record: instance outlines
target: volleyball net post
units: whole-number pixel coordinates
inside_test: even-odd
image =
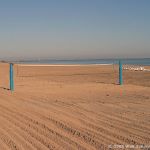
[[[10,90],[13,91],[14,91],[14,75],[13,72],[14,74],[13,67],[13,63],[10,63]]]
[[[119,60],[119,85],[122,85],[123,83],[123,79],[122,66],[122,62],[123,61]]]

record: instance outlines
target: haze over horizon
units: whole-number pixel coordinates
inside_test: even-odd
[[[127,0],[123,1],[117,0],[55,0],[28,0],[24,1],[14,0],[4,0],[0,2],[0,59],[88,59],[111,58],[150,58],[150,8],[150,0]]]

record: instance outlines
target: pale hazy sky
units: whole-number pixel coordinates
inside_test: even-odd
[[[104,58],[114,58],[122,57],[120,58],[139,57],[150,57],[150,0],[0,0],[0,58],[39,58],[62,59],[71,59]]]

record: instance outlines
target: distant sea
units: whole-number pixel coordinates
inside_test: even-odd
[[[81,60],[50,60],[46,59],[44,60],[40,59],[42,60],[30,60],[16,61],[17,63],[30,64],[118,64],[119,59],[97,59]],[[150,65],[150,58],[146,58],[142,59],[121,59],[123,64],[139,65]]]

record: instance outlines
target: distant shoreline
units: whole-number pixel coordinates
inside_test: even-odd
[[[39,65],[97,65],[114,64],[118,64],[119,60],[123,61],[122,62],[122,64],[127,65],[135,65],[146,66],[150,66],[150,58],[145,58],[141,59],[97,59],[81,60],[41,60],[43,59],[39,60],[26,60],[22,61],[24,60],[16,61],[2,61],[0,62],[9,63],[20,64],[24,64],[28,65],[27,64],[37,65],[41,64]]]
[[[37,67],[44,66],[57,66],[55,67],[59,66],[57,67],[62,66],[92,66],[105,65],[114,65],[112,64],[17,64],[20,66],[25,66],[32,67],[32,66],[36,67],[37,65]]]

